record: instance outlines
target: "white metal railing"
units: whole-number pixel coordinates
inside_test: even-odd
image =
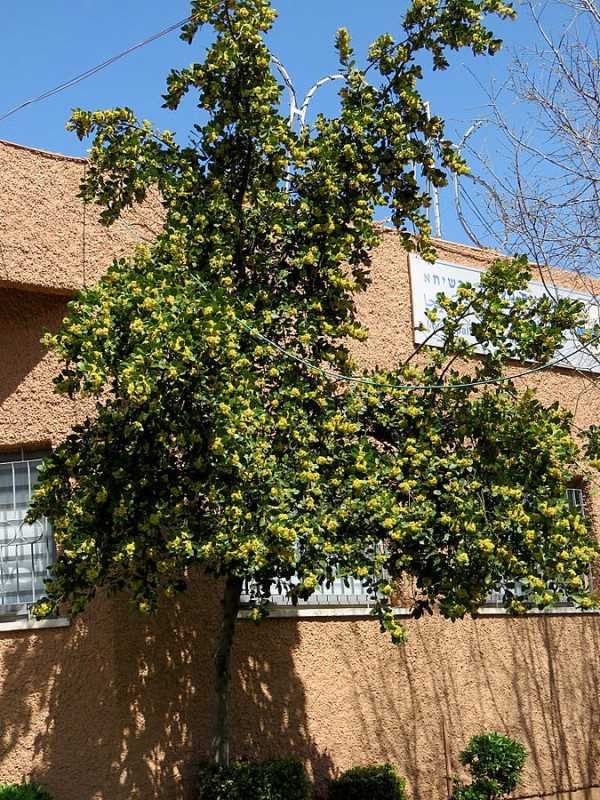
[[[576,508],[580,511],[581,515],[585,517],[584,497],[583,490],[580,488],[567,487],[565,493],[571,507]]]
[[[360,579],[351,577],[341,578],[334,577],[329,586],[325,584],[318,586],[308,600],[298,599],[298,607],[330,606],[339,607],[357,607],[368,608],[374,605],[374,597],[367,590]],[[292,606],[293,602],[287,595],[285,589],[275,581],[270,586],[270,603],[277,606]],[[242,604],[250,604],[253,599],[250,594],[248,582],[246,581],[241,600]],[[385,552],[387,546],[381,541],[376,545],[368,546],[368,553]],[[292,584],[298,582],[297,578],[290,580]],[[382,572],[383,577],[388,573]]]
[[[367,607],[373,603],[372,596],[368,594],[361,581],[349,576],[346,580],[348,584],[342,579],[334,579],[328,588],[326,585],[318,586],[308,600],[298,599],[298,607],[325,606],[332,606],[347,607],[354,606]],[[285,590],[275,582],[271,584],[270,603],[277,606],[293,606],[292,600],[286,596]],[[252,602],[247,582],[242,595],[241,601],[246,604]]]

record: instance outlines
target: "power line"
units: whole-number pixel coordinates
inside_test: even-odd
[[[61,92],[83,81],[99,72],[129,54],[151,43],[181,27],[193,19],[194,14],[184,19],[155,34],[122,52],[116,55],[60,85],[34,98],[22,103],[0,116],[0,122],[28,106],[44,100]],[[221,4],[217,3],[213,8]]]
[[[460,384],[418,385],[396,384],[387,384],[347,375],[324,369],[294,354],[268,338],[236,316],[235,320],[250,333],[293,360],[328,377],[383,389],[410,390],[430,390],[459,389],[507,382],[539,372],[557,365],[586,349],[594,341],[599,339],[600,335],[594,337],[587,343],[571,352],[545,364],[518,374]],[[83,73],[52,89],[36,97],[22,103],[0,116],[0,122],[28,106],[49,98],[89,78],[133,52],[182,27],[193,19],[195,15],[191,15],[168,27]],[[119,221],[137,237],[145,239],[120,217]],[[206,292],[209,288],[190,272],[190,275]],[[327,76],[324,82],[341,76]],[[217,2],[210,9],[217,8],[222,2]]]
[[[388,384],[369,380],[355,376],[349,376],[322,368],[298,356],[262,334],[235,315],[235,321],[254,336],[280,352],[287,357],[310,369],[332,378],[383,389],[415,391],[442,390],[446,389],[453,390],[508,382],[543,371],[553,367],[585,350],[591,344],[600,338],[600,334],[593,337],[586,343],[567,354],[561,356],[545,364],[514,375],[482,380],[459,384],[420,385],[396,384]],[[137,237],[146,241],[150,241],[139,234],[123,219],[119,216],[119,221],[131,232]],[[191,278],[197,282],[204,291],[210,290],[194,273],[190,272]]]

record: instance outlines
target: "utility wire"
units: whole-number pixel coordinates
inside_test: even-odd
[[[193,19],[194,14],[170,26],[96,66],[58,86],[34,98],[24,102],[5,113],[0,116],[0,122],[28,106],[44,100],[61,92],[83,81],[99,72],[129,54],[151,43],[181,27]],[[217,3],[214,7],[221,4]]]
[[[418,385],[396,384],[387,384],[347,375],[324,369],[294,354],[268,338],[236,316],[235,321],[253,335],[277,350],[287,357],[309,368],[329,377],[377,388],[411,391],[422,390],[460,389],[506,382],[530,375],[555,366],[586,349],[591,343],[599,339],[600,335],[595,336],[586,344],[569,353],[540,366],[518,374],[460,384]],[[50,90],[36,97],[22,103],[0,116],[0,122],[28,106],[49,98],[91,77],[124,57],[181,27],[193,19],[193,14],[114,56],[89,70]],[[137,237],[149,241],[140,235],[119,216],[119,221]],[[209,288],[199,280],[191,271],[190,275],[206,292]],[[222,3],[218,2],[212,8],[217,7]]]
[[[592,337],[590,341],[567,354],[561,356],[543,365],[509,376],[505,376],[459,384],[415,385],[401,384],[389,384],[369,380],[355,376],[350,376],[324,369],[296,355],[270,339],[235,315],[235,321],[251,334],[291,359],[326,376],[345,381],[382,389],[413,391],[443,390],[445,389],[454,390],[508,382],[543,371],[558,365],[584,350],[600,338],[600,334]],[[119,217],[119,221],[131,232],[137,237],[148,242],[151,241],[142,236],[126,222],[123,218]],[[190,277],[199,284],[204,291],[209,291],[209,287],[190,271]]]

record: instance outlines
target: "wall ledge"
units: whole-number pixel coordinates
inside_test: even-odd
[[[366,606],[326,606],[321,606],[304,607],[284,606],[278,606],[270,607],[268,618],[325,618],[348,617],[371,617],[371,609]],[[393,608],[394,616],[407,617],[411,617],[411,610],[408,608]],[[243,619],[248,619],[249,609],[241,609],[238,613],[238,618]]]
[[[371,617],[371,608],[364,606],[315,606],[309,607],[275,606],[270,608],[268,618],[327,618],[350,617]],[[594,616],[600,614],[600,609],[584,610],[569,606],[556,607],[544,610],[531,609],[525,617],[510,615],[502,608],[484,606],[478,610],[478,617],[497,617],[515,619],[525,619],[537,617],[574,615],[581,616]],[[407,607],[397,607],[392,609],[395,616],[402,618],[412,618],[412,610]],[[238,613],[238,619],[248,619],[249,608],[242,608]]]
[[[70,621],[65,618],[60,618],[36,620],[32,620],[25,618],[18,619],[2,622],[0,617],[0,634],[6,632],[28,630],[38,630],[48,628],[70,627]]]
[[[526,619],[531,617],[573,615],[583,616],[596,615],[600,614],[600,609],[591,609],[587,610],[573,607],[574,606],[560,606],[542,610],[536,609],[531,609],[525,617],[520,617],[507,614],[506,609],[490,606],[480,608],[478,612],[478,616],[508,616],[514,619]]]

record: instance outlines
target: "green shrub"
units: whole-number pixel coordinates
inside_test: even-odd
[[[398,774],[396,767],[387,763],[365,767],[355,766],[330,783],[328,794],[329,800],[406,800],[405,787],[405,781]]]
[[[520,780],[520,775],[526,759],[526,751],[521,742],[494,732],[473,737],[468,746],[460,755],[461,763],[468,768],[473,778],[471,785],[465,786],[458,779],[454,779],[454,789],[451,800],[499,800],[513,792]]]
[[[271,758],[261,761],[241,761],[233,762],[227,767],[219,767],[215,764],[208,764],[202,769],[198,789],[197,800],[311,800],[306,774],[301,761],[293,756],[286,758]]]
[[[0,800],[52,800],[51,796],[40,786],[29,783],[25,784],[5,783],[0,785]]]

